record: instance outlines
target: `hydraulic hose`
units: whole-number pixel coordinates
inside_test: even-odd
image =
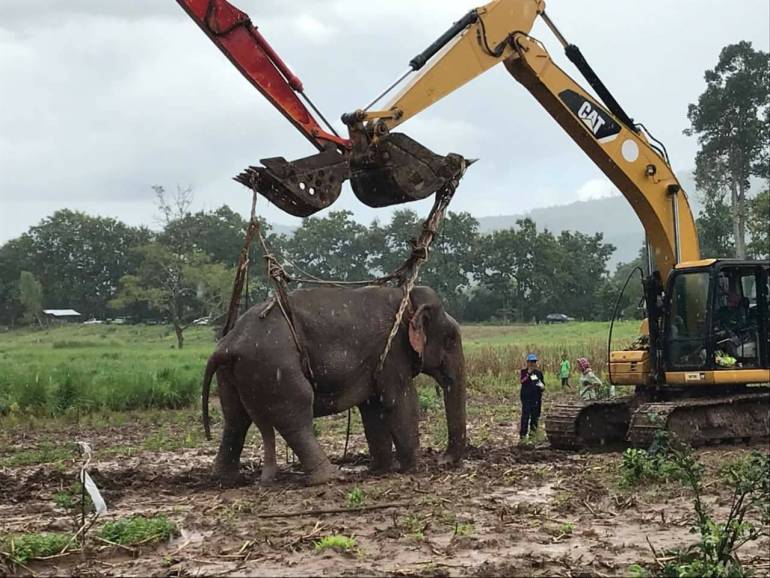
[[[612,383],[611,366],[611,360],[612,338],[614,326],[620,302],[633,275],[638,271],[642,282],[644,281],[644,273],[641,267],[635,266],[630,272],[616,300],[611,319],[607,345],[607,373],[609,382]]]

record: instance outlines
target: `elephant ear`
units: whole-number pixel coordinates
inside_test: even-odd
[[[409,328],[408,332],[410,344],[415,351],[422,357],[427,341],[426,330],[429,314],[429,305],[423,304],[419,306],[409,322]]]

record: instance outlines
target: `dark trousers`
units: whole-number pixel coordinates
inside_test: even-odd
[[[538,427],[538,423],[541,411],[541,401],[540,397],[535,399],[522,399],[522,410],[520,430],[520,437],[522,438],[526,437],[529,433],[535,433]]]
[[[567,377],[562,377],[561,379],[561,383],[562,387],[568,386],[569,384],[569,378]]]

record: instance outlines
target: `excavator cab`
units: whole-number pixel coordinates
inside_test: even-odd
[[[770,367],[770,265],[766,261],[710,260],[706,262],[680,264],[669,277],[665,297],[665,316],[662,340],[663,362],[667,383],[698,384],[715,384],[767,382]]]

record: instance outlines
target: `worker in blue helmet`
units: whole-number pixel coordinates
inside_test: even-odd
[[[538,359],[535,353],[530,353],[526,359],[526,367],[521,369],[520,374],[520,378],[521,388],[520,395],[522,406],[522,410],[520,430],[520,440],[524,441],[528,435],[535,433],[537,429],[541,411],[542,396],[545,386],[544,377],[542,372],[538,367]]]

